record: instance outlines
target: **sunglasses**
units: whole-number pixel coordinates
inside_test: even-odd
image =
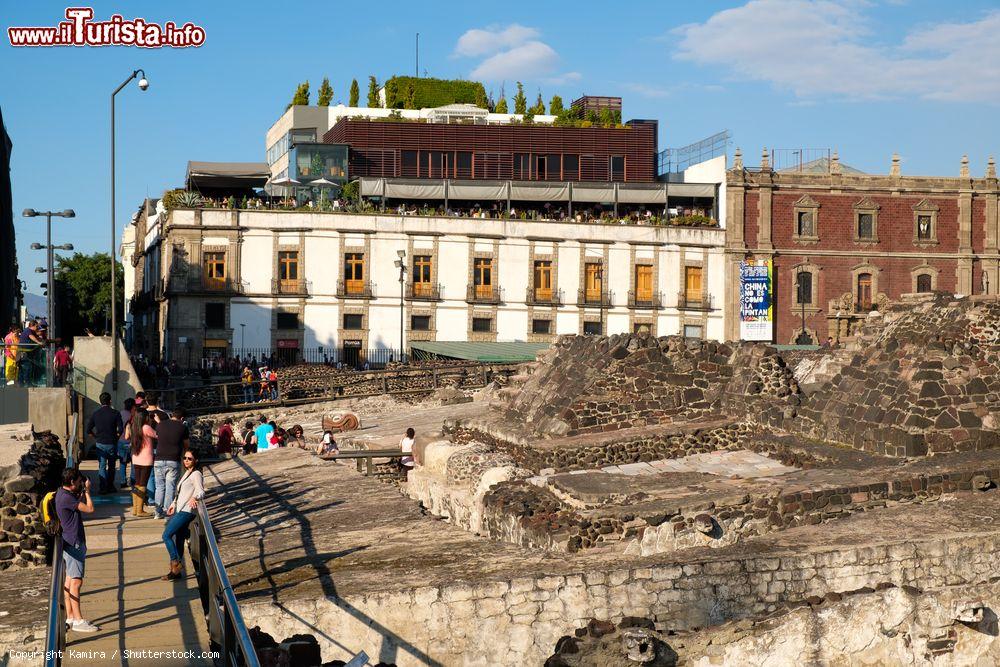
[[[185,456],[184,458],[183,456],[183,460],[188,461],[193,461],[194,459],[194,458],[189,456]]]

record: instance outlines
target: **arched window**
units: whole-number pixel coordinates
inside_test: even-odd
[[[856,308],[858,312],[868,312],[872,310],[873,302],[872,286],[873,286],[872,274],[868,273],[860,273],[857,277],[857,281],[856,292],[857,296],[856,301]]]
[[[919,293],[926,293],[932,291],[932,276],[927,273],[922,273],[917,276],[916,283],[916,291]]]
[[[800,271],[797,276],[796,302],[799,304],[812,305],[812,281],[813,277],[811,272],[805,271]]]

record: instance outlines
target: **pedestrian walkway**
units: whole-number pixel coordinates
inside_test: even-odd
[[[101,627],[100,631],[92,634],[68,632],[65,665],[125,665],[132,667],[159,665],[211,665],[212,661],[208,656],[209,640],[196,581],[189,557],[185,551],[185,578],[172,582],[159,579],[168,570],[168,556],[161,538],[164,523],[151,517],[139,519],[131,516],[131,500],[128,492],[114,495],[95,496],[95,513],[84,516],[88,550],[81,608],[86,619]],[[194,658],[162,656],[135,656],[134,652],[144,651],[193,651]],[[80,467],[91,479],[91,489],[98,489],[96,461],[84,461]]]

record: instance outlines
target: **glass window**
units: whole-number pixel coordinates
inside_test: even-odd
[[[868,273],[860,273],[857,278],[857,309],[861,312],[866,312],[872,310],[872,287],[873,285],[872,274]]]
[[[298,251],[281,251],[278,253],[279,271],[279,279],[283,281],[291,281],[298,280]]]
[[[585,263],[585,290],[587,299],[594,299],[599,298],[602,291],[602,284],[603,280],[602,269],[602,264],[591,262]]]
[[[431,294],[432,288],[431,280],[432,272],[432,257],[429,255],[417,255],[413,257],[412,276],[413,291],[415,296],[426,296]]]
[[[460,151],[456,153],[456,178],[460,178],[467,179],[472,177],[472,152]]]
[[[401,175],[405,177],[418,177],[418,164],[417,151],[413,150],[405,150],[401,152]]]
[[[411,315],[411,330],[418,331],[430,331],[430,315]]]
[[[562,156],[563,164],[563,180],[579,180],[579,156],[574,154],[567,154]]]
[[[550,154],[546,156],[547,173],[545,178],[548,180],[559,180],[562,178],[561,169],[561,156],[558,154]]]
[[[216,329],[226,328],[226,303],[205,303],[205,324],[207,328]]]
[[[515,153],[513,160],[513,178],[519,180],[527,180],[531,178],[530,163],[530,155],[525,153]]]
[[[932,215],[918,215],[917,220],[917,238],[923,240],[928,240],[932,239]]]
[[[874,233],[873,218],[873,214],[869,213],[858,213],[858,227],[857,234],[860,239],[869,239],[873,238]]]
[[[492,318],[479,318],[477,317],[472,319],[472,328],[473,332],[492,332],[492,325],[493,321]]]
[[[602,335],[602,323],[599,321],[586,321],[583,325],[583,333],[586,335]]]
[[[703,296],[702,283],[702,267],[696,266],[689,266],[685,268],[685,296],[687,301],[692,302],[700,302]]]
[[[474,258],[474,284],[477,286],[483,286],[487,287],[492,286],[492,272],[493,262],[492,258]]]
[[[797,282],[796,299],[798,304],[812,304],[812,281],[813,277],[811,272],[806,271],[802,271],[797,274]]]
[[[551,334],[552,321],[549,319],[532,319],[532,334]]]
[[[810,211],[799,211],[797,214],[797,234],[800,236],[814,236],[814,222],[813,213]]]
[[[276,315],[276,328],[285,330],[292,329],[299,329],[299,318],[298,313],[277,312]]]
[[[625,178],[625,160],[624,156],[611,156],[610,163],[611,181],[623,181]]]
[[[930,274],[925,273],[917,275],[917,293],[926,293],[932,291],[932,278]]]
[[[327,144],[303,143],[292,148],[289,161],[290,165],[290,171],[289,176],[304,184],[322,177],[335,183],[346,183],[347,177],[348,146],[340,144]]]
[[[343,319],[343,328],[346,330],[359,330],[363,328],[363,315],[359,314],[344,314]]]
[[[689,338],[703,338],[703,330],[702,326],[698,325],[684,325],[683,332],[684,337]]]
[[[535,295],[536,299],[549,299],[552,295],[552,262],[549,260],[539,260],[534,262],[534,276],[533,274]]]
[[[352,281],[360,281],[364,279],[364,253],[345,253],[345,280]]]

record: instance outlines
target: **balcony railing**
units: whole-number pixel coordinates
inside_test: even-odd
[[[310,282],[306,280],[294,280],[272,279],[271,286],[271,291],[273,295],[308,295],[310,292]]]
[[[467,296],[466,301],[469,303],[494,304],[500,304],[502,301],[502,289],[497,286],[483,285],[469,285],[467,291]]]
[[[577,303],[579,307],[591,307],[608,308],[613,305],[613,299],[614,295],[612,291],[604,290],[599,292],[582,289],[578,291],[578,298]]]
[[[526,291],[526,296],[525,303],[529,305],[558,306],[562,304],[562,290],[542,289],[532,287],[528,287]]]
[[[405,286],[405,299],[415,301],[441,301],[441,297],[442,289],[440,284],[422,282],[420,283],[407,282]]]
[[[683,292],[678,294],[677,307],[679,310],[700,311],[709,311],[713,309],[713,296],[709,294],[689,295]]]
[[[242,294],[245,290],[242,283],[230,278],[212,278],[201,275],[185,275],[181,273],[171,273],[167,279],[165,288],[166,294],[174,295],[195,292],[229,293]]]
[[[366,281],[346,281],[342,279],[337,282],[337,297],[348,299],[369,299],[374,298],[375,290],[373,283]]]
[[[628,307],[634,309],[649,309],[656,310],[662,308],[662,294],[658,292],[649,293],[645,292],[628,291]]]

